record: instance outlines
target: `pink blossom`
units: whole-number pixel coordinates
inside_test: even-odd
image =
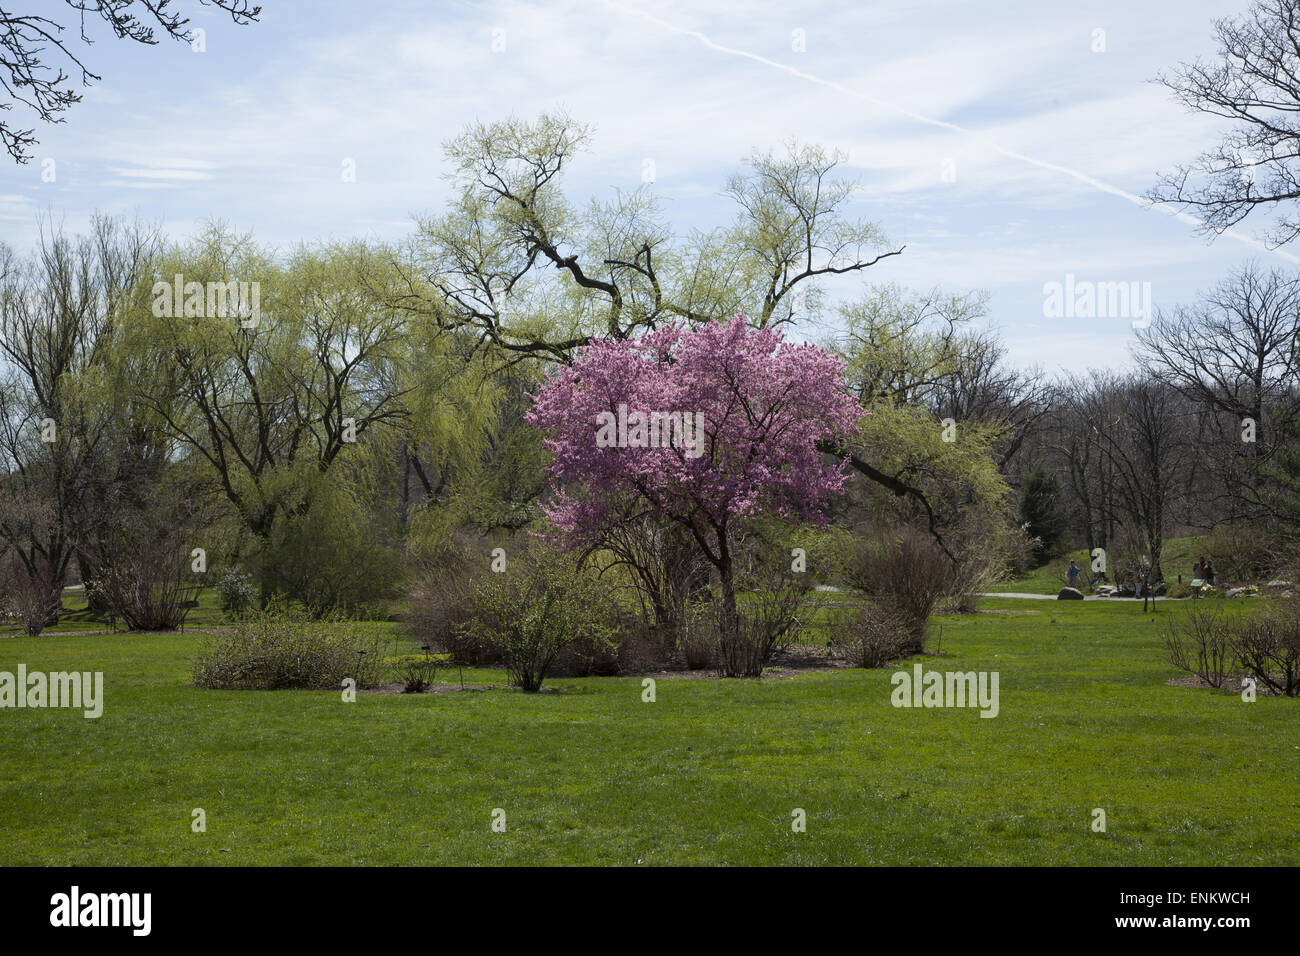
[[[538,390],[526,420],[547,432],[546,446],[554,453],[550,470],[557,493],[546,510],[553,526],[573,543],[590,539],[631,503],[683,523],[723,545],[729,519],[773,514],[821,523],[825,506],[848,478],[841,462],[830,462],[815,446],[821,438],[841,439],[856,432],[862,410],[843,386],[843,362],[818,346],[789,344],[777,330],[751,328],[741,315],[727,323],[715,322],[690,330],[674,325],[651,332],[636,340],[592,342]],[[603,447],[597,440],[602,424],[618,416],[622,404],[626,416],[679,413],[703,424],[702,445],[688,446],[679,431],[667,442],[661,429],[656,447]]]

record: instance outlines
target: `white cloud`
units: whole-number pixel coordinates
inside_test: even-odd
[[[66,124],[43,131],[42,154],[59,158],[59,183],[42,184],[38,167],[0,170],[0,217],[12,242],[30,240],[35,227],[17,225],[51,203],[80,220],[96,208],[137,208],[182,233],[204,218],[221,217],[278,245],[313,236],[404,235],[413,212],[436,210],[447,195],[441,145],[468,122],[563,108],[597,128],[593,151],[572,166],[570,187],[578,200],[639,186],[643,160],[655,161],[658,191],[678,231],[721,224],[731,213],[718,195],[727,175],[753,148],[773,148],[791,136],[844,148],[863,185],[854,210],[883,226],[908,252],[872,271],[871,279],[992,289],[995,312],[1017,357],[1060,340],[1021,324],[1037,320],[1033,290],[1068,271],[1108,278],[1144,277],[1180,298],[1255,250],[1223,239],[1209,248],[1183,224],[1066,174],[1008,156],[991,145],[1072,169],[1134,195],[1212,138],[1213,128],[1177,107],[1150,78],[1158,69],[1207,51],[1212,17],[1225,14],[1220,0],[1191,0],[1176,8],[1106,0],[1084,10],[1020,0],[995,6],[934,0],[869,4],[754,2],[739,15],[733,0],[618,1],[716,41],[841,85],[834,89],[743,56],[727,54],[600,0],[382,5],[361,17],[343,0],[275,7],[260,25],[238,29],[213,20],[203,57],[182,49],[130,52],[105,41],[95,53],[121,58]],[[1073,348],[1050,347],[1072,362],[1094,348],[1092,335]],[[1107,28],[1108,52],[1090,53],[1091,29]],[[805,30],[807,52],[791,50],[794,29]],[[926,123],[908,112],[964,127],[964,133]],[[355,162],[356,183],[342,182],[343,161]],[[505,50],[493,53],[493,29],[504,29]],[[955,164],[956,182],[940,178],[948,159]]]

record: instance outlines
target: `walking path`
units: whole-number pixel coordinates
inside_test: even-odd
[[[1044,594],[1021,592],[982,592],[979,596],[986,597],[1027,599],[1058,600],[1057,594]],[[1084,601],[1095,601],[1099,600],[1112,601],[1139,601],[1142,599],[1129,596],[1121,597],[1108,597],[1100,595],[1084,595]],[[1170,598],[1159,596],[1155,599],[1161,601],[1179,601],[1188,600],[1191,598]]]

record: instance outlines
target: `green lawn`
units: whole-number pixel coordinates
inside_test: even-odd
[[[0,865],[117,864],[1123,864],[1294,865],[1300,862],[1300,700],[1263,699],[1249,705],[1230,693],[1175,687],[1151,617],[1130,603],[1061,603],[991,599],[987,609],[1016,611],[938,618],[933,631],[941,653],[920,659],[928,670],[996,670],[1000,676],[1000,715],[983,720],[974,709],[896,709],[890,706],[890,670],[821,672],[755,681],[660,679],[655,703],[643,703],[639,678],[554,679],[540,696],[504,690],[411,696],[363,695],[352,705],[333,692],[214,692],[187,686],[197,636],[118,635],[0,639],[0,669],[104,670],[106,705],[99,721],[65,710],[0,710]],[[465,672],[467,683],[503,682],[500,672]],[[206,810],[207,833],[191,833],[191,810]],[[807,811],[807,833],[791,832],[792,809]],[[1094,807],[1107,811],[1107,833],[1090,830]],[[506,833],[489,827],[494,807],[506,810]],[[1159,607],[1160,620],[1183,612],[1173,604]]]

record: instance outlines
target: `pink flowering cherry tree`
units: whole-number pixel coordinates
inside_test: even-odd
[[[690,330],[670,325],[635,339],[592,342],[538,390],[526,420],[547,433],[555,494],[546,512],[559,537],[571,547],[593,542],[633,504],[685,527],[720,577],[723,603],[723,629],[733,634],[738,622],[733,561],[734,535],[741,520],[772,514],[823,523],[825,505],[841,491],[847,477],[842,460],[829,458],[817,449],[819,439],[837,442],[855,433],[863,410],[844,388],[842,361],[816,345],[787,343],[777,330],[751,328],[741,315],[727,323],[715,322]]]

